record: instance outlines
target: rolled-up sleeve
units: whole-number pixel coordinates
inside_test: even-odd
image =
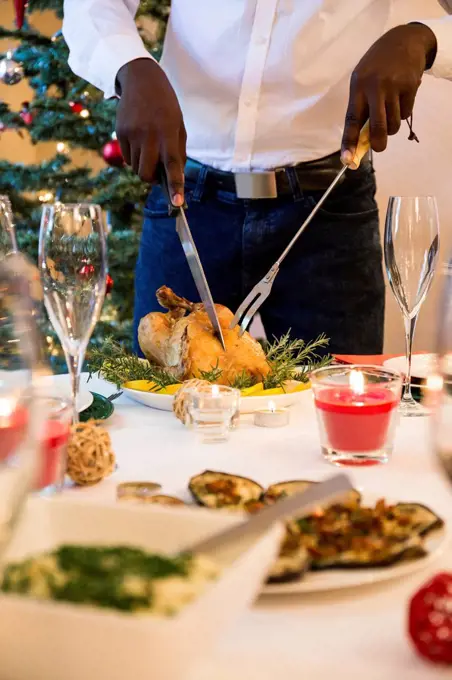
[[[115,96],[115,81],[118,72],[123,65],[138,58],[152,58],[146,49],[139,35],[134,19],[140,0],[64,0],[63,34],[70,50],[69,65],[74,72],[103,91],[106,98]]]
[[[421,22],[431,28],[437,39],[437,52],[436,57],[431,69],[427,73],[437,77],[452,80],[452,16],[444,16],[446,17],[428,20],[421,20]],[[439,4],[450,14],[452,14],[452,0],[439,0]]]

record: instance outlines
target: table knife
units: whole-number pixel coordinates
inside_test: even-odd
[[[180,208],[173,205],[170,198],[169,189],[165,170],[162,168],[159,174],[161,187],[168,203],[168,207],[169,215],[176,218],[176,230],[178,234],[191,272],[200,297],[213,328],[215,334],[221,343],[224,350],[226,350],[223,334],[213,299],[199,256],[185,213],[186,204]]]

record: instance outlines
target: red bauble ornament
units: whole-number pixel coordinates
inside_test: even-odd
[[[420,655],[434,662],[452,665],[452,573],[440,573],[420,589],[411,600],[409,610],[409,634],[416,648]]]
[[[124,165],[124,161],[119,143],[116,139],[106,143],[102,150],[102,155],[104,159],[107,164],[113,167],[121,167]]]
[[[22,29],[24,22],[26,6],[27,6],[27,0],[14,0],[15,14],[16,20],[16,25],[19,30]]]
[[[85,264],[80,268],[79,273],[79,275],[84,278],[89,279],[94,274],[95,270],[95,269],[94,265],[90,264]]]
[[[79,102],[74,102],[72,101],[68,103],[71,110],[74,114],[80,114],[81,111],[85,108],[83,104]]]
[[[33,113],[29,110],[29,106],[30,106],[29,102],[23,102],[22,105],[22,109],[19,115],[27,126],[31,125],[33,121]]]
[[[111,291],[113,287],[114,283],[113,278],[109,275],[111,274],[107,274],[106,279],[106,295],[108,295]]]

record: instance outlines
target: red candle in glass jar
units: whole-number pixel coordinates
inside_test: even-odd
[[[27,433],[29,416],[27,408],[22,405],[18,405],[14,399],[3,397],[0,400],[0,462],[5,461],[14,454],[24,439]]]
[[[42,489],[57,483],[60,479],[62,475],[62,466],[65,462],[65,448],[67,444],[69,436],[69,423],[62,422],[54,420],[48,420],[45,425],[40,447],[37,476],[34,488],[35,490]]]
[[[368,384],[364,386],[364,376],[356,371],[350,378],[350,385],[330,386],[318,390],[315,400],[316,407],[320,410],[327,437],[331,448],[341,451],[356,452],[374,451],[384,447],[393,412],[398,407],[399,397],[393,391],[379,385]]]
[[[69,421],[65,422],[49,419],[44,423],[38,451],[37,473],[34,489],[42,489],[59,481],[61,474],[61,466],[65,461],[64,450],[69,437],[70,428]],[[4,398],[0,398],[0,462],[5,461],[11,456],[15,454],[25,438],[28,429],[29,413],[25,406],[15,404],[14,400]]]

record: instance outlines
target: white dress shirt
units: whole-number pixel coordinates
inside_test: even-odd
[[[371,44],[393,25],[392,14],[396,0],[173,0],[161,64],[176,92],[181,106],[188,135],[187,149],[189,157],[223,170],[252,170],[269,169],[320,158],[339,150],[347,101],[350,73]],[[128,61],[149,56],[139,36],[134,18],[140,0],[65,0],[63,32],[70,49],[69,64],[76,73],[104,91],[106,97],[115,96],[115,80],[118,70]],[[452,79],[452,17],[423,21],[432,28],[438,40],[438,53],[431,72],[437,76]],[[452,0],[438,0],[446,10],[452,14]],[[408,15],[407,22],[417,18]],[[150,82],[149,99],[153,96]]]

